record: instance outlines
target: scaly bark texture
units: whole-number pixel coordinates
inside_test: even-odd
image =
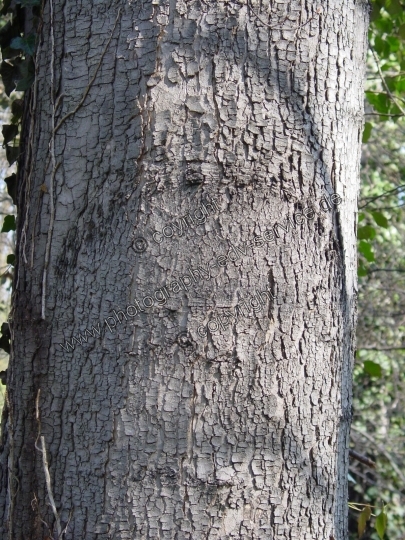
[[[213,539],[342,540],[347,538],[347,471],[356,288],[355,228],[363,102],[363,80],[368,8],[363,0],[231,0],[47,1],[44,6],[42,30],[36,58],[36,81],[26,100],[24,147],[19,176],[18,246],[12,325],[13,342],[1,460],[0,523],[1,539],[39,540],[51,535],[69,540]],[[49,467],[44,466],[40,435],[44,439]],[[49,505],[51,490],[56,511]]]

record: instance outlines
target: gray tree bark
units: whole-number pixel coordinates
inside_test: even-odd
[[[11,326],[13,341],[2,439],[0,509],[0,538],[34,540],[50,537],[70,540],[145,539],[257,539],[342,540],[347,538],[347,475],[356,298],[356,211],[363,112],[363,83],[368,7],[364,1],[233,0],[49,1],[44,5],[42,29],[36,59],[36,82],[26,98],[25,131],[19,175],[18,250]]]

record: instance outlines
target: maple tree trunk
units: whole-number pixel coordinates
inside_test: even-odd
[[[356,214],[363,112],[363,85],[368,9],[366,1],[187,1],[101,2],[46,3],[36,59],[36,82],[26,96],[22,158],[19,165],[18,244],[11,327],[13,340],[1,445],[0,524],[1,539],[37,540],[49,537],[71,540],[142,539],[257,539],[342,540],[347,538],[347,477],[356,300]]]

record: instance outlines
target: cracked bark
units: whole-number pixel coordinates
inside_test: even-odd
[[[364,61],[368,12],[366,2],[349,0],[323,2],[321,13],[315,1],[223,2],[160,0],[134,2],[102,1],[54,4],[54,51],[51,46],[50,7],[46,2],[38,57],[36,109],[31,129],[27,95],[24,144],[32,143],[32,162],[20,163],[18,217],[19,242],[12,320],[13,345],[8,380],[9,410],[4,415],[1,458],[0,525],[1,539],[42,540],[56,524],[48,502],[42,458],[34,443],[39,435],[34,403],[40,388],[39,409],[56,507],[67,539],[273,539],[342,540],[347,538],[347,475],[356,294],[355,230],[362,117]],[[74,111],[55,131],[54,220],[50,246],[44,321],[41,317],[41,296],[50,213],[52,104],[56,102],[55,123]],[[127,319],[108,330],[104,320],[123,310]],[[80,341],[77,336],[100,323],[101,336]],[[155,290],[171,286],[166,304],[156,299]],[[270,292],[259,310],[251,299],[265,290]],[[341,195],[342,204],[326,206],[323,201],[334,193]],[[50,55],[54,55],[54,97],[50,87]],[[190,270],[204,265],[208,270],[193,281]],[[173,282],[188,274],[190,285],[174,287]],[[296,215],[312,207],[313,219]],[[65,339],[73,343],[74,351],[64,352]],[[155,303],[150,309],[143,300],[149,296]],[[214,199],[219,210],[206,206]],[[223,324],[214,332],[213,320]]]

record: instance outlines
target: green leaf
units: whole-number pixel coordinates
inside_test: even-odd
[[[29,57],[23,61],[19,66],[20,75],[20,79],[17,84],[16,89],[18,91],[24,91],[29,89],[34,82],[35,74],[35,70],[33,61],[32,57]]]
[[[10,340],[11,336],[9,327],[8,323],[2,323],[0,332],[1,332],[0,344],[0,348],[4,350],[5,352],[9,354],[10,352]]]
[[[9,22],[3,26],[0,30],[0,46],[3,52],[5,48],[8,48],[12,39],[20,35],[20,31],[18,25],[11,23],[13,22]],[[2,53],[3,59],[4,55]]]
[[[374,108],[377,112],[385,114],[389,113],[390,102],[390,98],[384,93],[380,93],[366,92],[366,97],[368,101]]]
[[[20,49],[26,54],[33,56],[35,51],[36,38],[35,34],[30,34],[26,37],[16,37],[10,42],[10,47],[14,49]]]
[[[375,523],[375,527],[380,539],[383,540],[386,529],[387,523],[387,515],[385,512],[384,507],[381,512],[377,517]]]
[[[372,246],[367,242],[363,240],[359,242],[359,252],[366,258],[368,262],[373,262],[375,259],[374,253],[372,249]]]
[[[400,0],[391,0],[390,2],[386,2],[384,6],[390,15],[401,15],[403,12],[403,7]]]
[[[13,140],[17,135],[18,133],[18,126],[16,125],[8,125],[4,124],[2,127],[3,140],[4,144],[6,144]]]
[[[18,204],[17,203],[17,195],[16,190],[17,188],[16,175],[14,172],[12,175],[4,179],[7,186],[7,190],[9,195],[12,199],[14,205]]]
[[[15,231],[16,229],[16,225],[15,216],[13,215],[7,215],[6,217],[5,215],[3,226],[0,232],[4,232]]]
[[[363,143],[366,143],[369,139],[371,135],[372,127],[373,127],[372,123],[368,122],[366,122],[364,128],[362,140]]]
[[[13,267],[15,264],[15,254],[10,254],[8,255],[6,260],[7,264],[11,264]]]
[[[373,377],[378,377],[379,379],[382,375],[382,369],[380,365],[372,361],[366,360],[363,365],[364,367],[364,372],[369,375]]]
[[[0,68],[0,74],[4,85],[6,96],[10,96],[11,92],[15,89],[16,85],[15,81],[18,77],[18,68],[14,65],[6,61],[2,61]]]
[[[376,230],[372,227],[367,225],[358,228],[358,239],[361,240],[369,240],[373,239],[376,235]]]
[[[390,49],[389,44],[378,35],[375,38],[374,44],[374,48],[377,53],[380,57],[384,58],[388,56],[390,52]]]
[[[401,39],[404,40],[405,40],[405,24],[401,24],[398,30],[398,34]]]
[[[381,212],[373,211],[372,214],[375,221],[379,226],[384,228],[388,228],[388,221],[387,219]]]
[[[0,349],[2,349],[8,354],[10,354],[10,346],[9,339],[8,339],[4,336],[3,335],[0,339]]]
[[[13,146],[6,145],[6,156],[10,166],[17,160],[20,154],[20,151],[18,146],[15,147]]]
[[[387,36],[386,40],[390,47],[390,52],[393,53],[397,52],[400,46],[400,43],[398,38],[391,36]]]
[[[360,260],[357,272],[358,277],[363,277],[367,276],[368,273],[367,270],[362,262]]]
[[[16,99],[12,102],[11,107],[11,109],[14,119],[19,119],[22,117],[24,105],[24,101],[21,99]]]
[[[371,509],[369,506],[365,506],[361,513],[360,514],[358,520],[358,534],[359,538],[364,534],[366,527],[367,521],[370,519],[371,515]]]

